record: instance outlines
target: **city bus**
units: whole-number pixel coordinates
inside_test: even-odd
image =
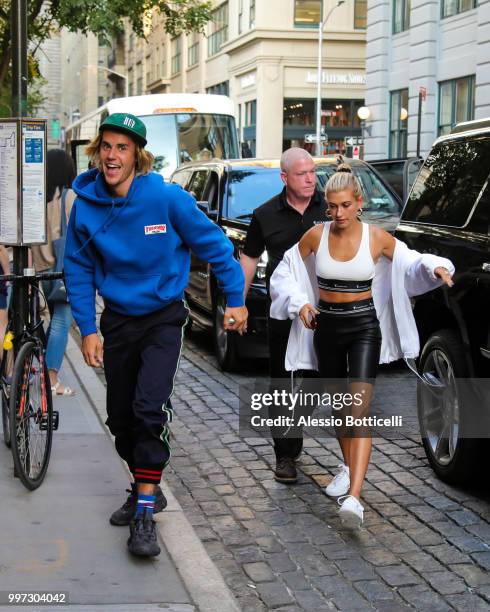
[[[183,94],[173,93],[135,96],[113,99],[89,114],[68,126],[65,132],[65,142],[67,150],[73,157],[78,174],[88,169],[88,159],[85,153],[85,146],[98,132],[99,126],[108,115],[119,112],[131,113],[141,118],[147,128],[147,148],[155,157],[154,170],[168,178],[180,163],[192,161],[208,160],[212,158],[230,159],[239,157],[239,153],[233,103],[227,96],[207,94]]]

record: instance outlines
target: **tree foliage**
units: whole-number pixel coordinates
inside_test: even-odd
[[[38,46],[55,31],[65,27],[71,32],[94,33],[103,41],[109,41],[112,36],[123,31],[126,18],[137,36],[143,37],[146,18],[152,11],[156,11],[162,16],[165,30],[173,36],[183,32],[202,31],[211,16],[211,8],[212,4],[210,0],[26,0],[28,17],[29,63],[29,86],[41,77],[34,54]],[[0,0],[0,103],[3,108],[9,95],[11,62],[11,43],[10,20],[11,0]],[[31,109],[33,101],[37,99],[34,90],[31,96]]]

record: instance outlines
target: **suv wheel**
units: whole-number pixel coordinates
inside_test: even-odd
[[[215,298],[214,302],[213,321],[213,338],[216,358],[221,369],[225,371],[234,371],[238,369],[237,334],[233,332],[229,333],[224,328],[223,323],[226,304],[225,297],[219,292]]]
[[[433,334],[424,346],[420,359],[419,369],[422,374],[428,373],[440,380],[450,390],[441,397],[435,396],[421,384],[418,388],[418,416],[423,445],[431,467],[442,480],[454,484],[464,482],[474,475],[474,466],[477,459],[478,440],[462,438],[465,427],[465,409],[461,401],[461,394],[457,380],[468,376],[464,355],[464,348],[458,335],[454,330],[446,329]]]

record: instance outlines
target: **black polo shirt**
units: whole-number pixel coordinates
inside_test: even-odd
[[[266,279],[268,288],[270,277],[282,258],[285,252],[300,240],[304,233],[316,224],[326,222],[326,205],[323,194],[316,190],[303,214],[301,214],[288,203],[286,197],[286,188],[282,192],[266,202],[254,211],[248,231],[243,254],[253,258],[259,258],[266,249],[268,254],[268,264],[266,270]]]

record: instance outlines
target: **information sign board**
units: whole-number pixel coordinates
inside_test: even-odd
[[[46,243],[46,121],[37,119],[0,119],[0,244],[16,246],[26,246]]]

